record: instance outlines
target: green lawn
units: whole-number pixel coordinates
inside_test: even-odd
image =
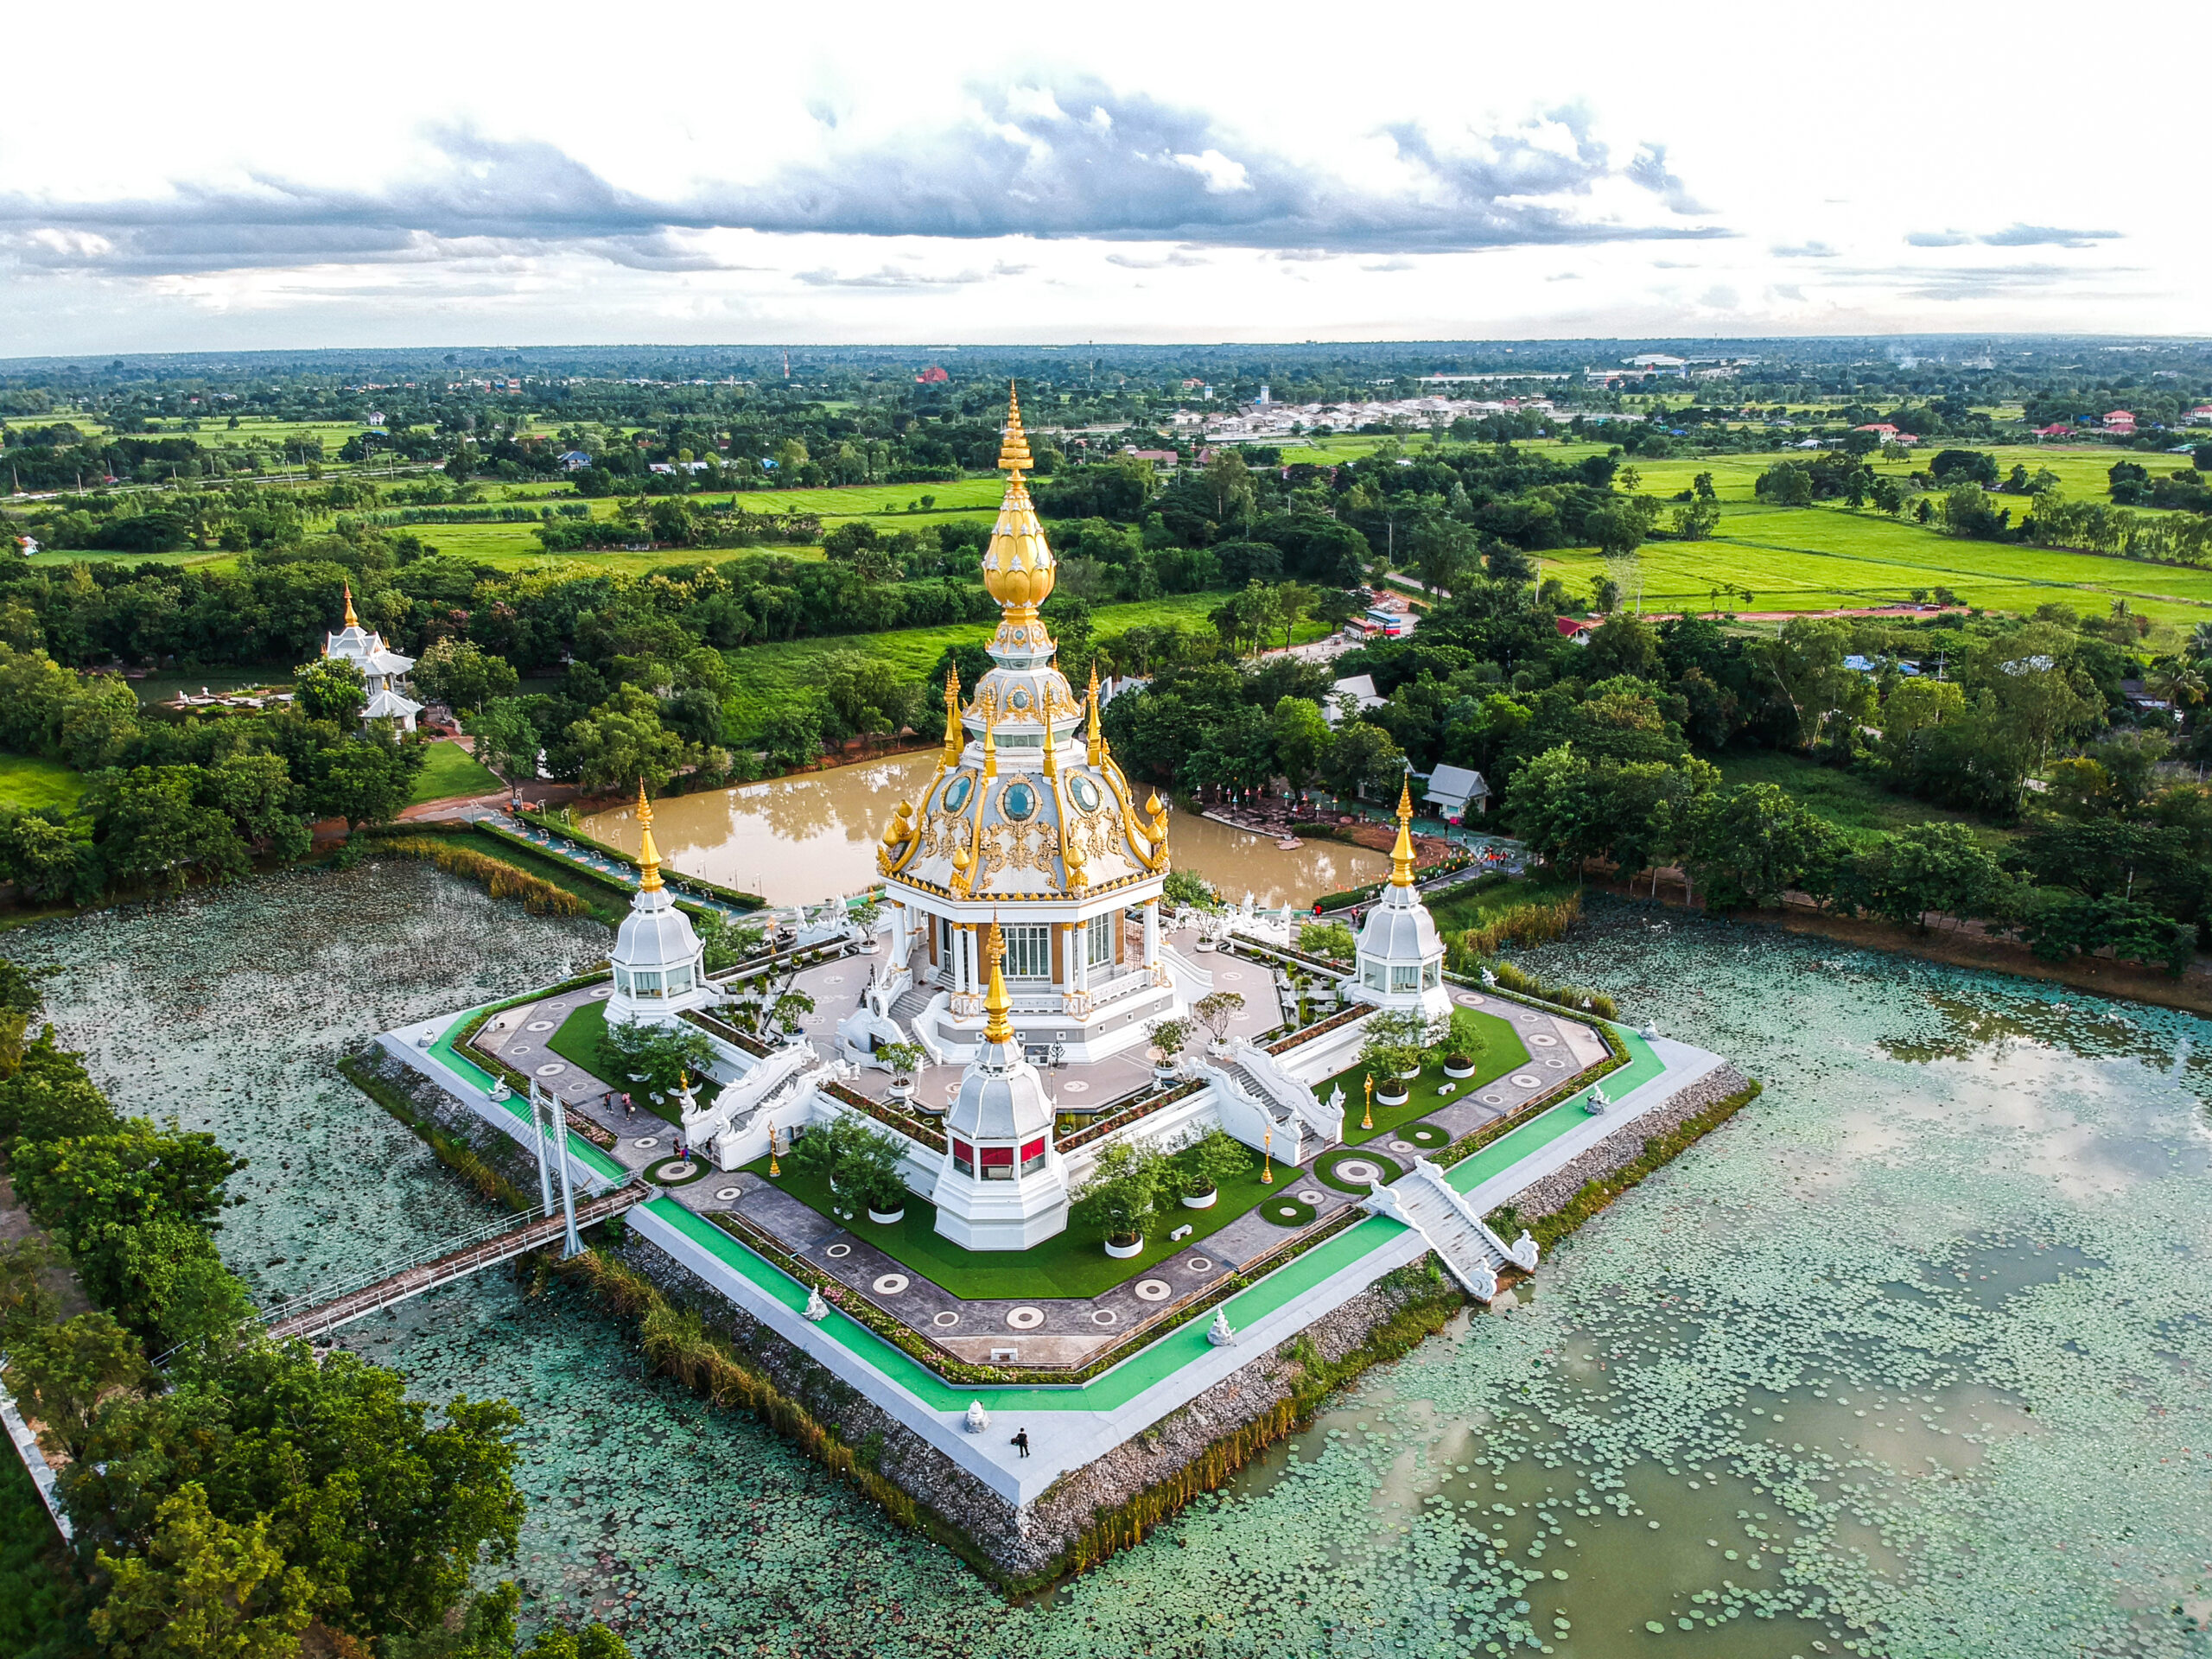
[[[1141,1255],[1121,1260],[1105,1255],[1103,1232],[1073,1219],[1063,1233],[1026,1251],[970,1252],[935,1232],[936,1206],[910,1193],[901,1221],[885,1227],[857,1216],[849,1229],[904,1266],[957,1296],[969,1299],[1027,1297],[1091,1297],[1194,1245],[1271,1196],[1281,1197],[1301,1178],[1295,1167],[1274,1161],[1273,1185],[1260,1181],[1261,1156],[1253,1152],[1249,1175],[1220,1187],[1215,1205],[1201,1211],[1176,1206],[1152,1221]],[[772,1184],[834,1220],[826,1183],[786,1166]],[[1169,1230],[1187,1224],[1194,1230],[1179,1243],[1168,1240]],[[747,1166],[752,1173],[766,1178],[766,1160]]]
[[[499,779],[455,742],[442,739],[428,747],[425,767],[417,776],[408,804],[466,796],[477,796],[499,791],[503,786]]]
[[[1995,848],[2010,840],[2004,831],[1988,828],[1969,815],[1955,812],[1889,791],[1867,779],[1796,755],[1764,752],[1751,754],[1723,756],[1718,759],[1726,786],[1764,783],[1777,785],[1815,814],[1862,840],[1913,824],[1933,822],[1964,823]]]
[[[1370,1067],[1359,1063],[1314,1086],[1315,1094],[1325,1101],[1334,1088],[1342,1087],[1345,1097],[1344,1140],[1347,1145],[1357,1145],[1388,1135],[1407,1123],[1419,1120],[1529,1061],[1528,1051],[1510,1020],[1477,1010],[1458,1010],[1472,1016],[1482,1035],[1480,1048],[1466,1057],[1475,1061],[1474,1075],[1461,1080],[1446,1077],[1440,1059],[1424,1064],[1420,1077],[1408,1080],[1410,1093],[1407,1103],[1396,1107],[1374,1106],[1372,1130],[1360,1128],[1366,1109],[1364,1084]],[[1449,1084],[1453,1094],[1441,1096],[1438,1090]],[[1376,1081],[1379,1090],[1384,1080],[1378,1072]]]
[[[83,791],[83,775],[57,762],[13,754],[0,754],[0,808],[20,809],[73,806]]]

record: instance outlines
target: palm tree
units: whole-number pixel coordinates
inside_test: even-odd
[[[2192,630],[2188,654],[2192,661],[2201,662],[2212,658],[2212,622],[2199,622]]]
[[[2145,690],[2178,709],[2203,701],[2207,683],[2205,675],[2196,666],[2177,660],[2168,660],[2153,668],[2145,678]]]

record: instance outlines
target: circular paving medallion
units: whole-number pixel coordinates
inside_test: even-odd
[[[1402,1154],[1414,1152],[1416,1148],[1414,1143],[1402,1138],[1391,1140],[1388,1144],[1391,1151]]]
[[[709,1173],[708,1166],[702,1160],[670,1158],[659,1160],[649,1166],[645,1173],[649,1179],[665,1186],[684,1185],[702,1179]]]
[[[1541,1079],[1531,1073],[1519,1073],[1513,1076],[1510,1080],[1515,1086],[1526,1089],[1540,1086]]]
[[[1118,1316],[1116,1311],[1110,1308],[1101,1307],[1093,1310],[1090,1317],[1092,1323],[1103,1326],[1114,1325],[1117,1320]]]
[[[1504,1097],[1499,1095],[1491,1094],[1480,1097],[1483,1104],[1496,1107],[1505,1103]]]
[[[1449,1144],[1452,1136],[1444,1129],[1434,1123],[1423,1122],[1407,1126],[1402,1132],[1414,1147],[1425,1151],[1440,1148]]]
[[[839,1243],[830,1245],[825,1250],[824,1255],[832,1259],[842,1259],[850,1255],[852,1247],[849,1243]]]
[[[1216,977],[1221,980],[1228,982],[1235,982],[1241,981],[1243,976],[1241,972],[1224,972],[1217,974]]]
[[[502,1051],[506,1058],[512,1058],[533,1053],[537,1051],[533,1046],[525,1042],[512,1041]]]
[[[1559,1040],[1557,1037],[1549,1033],[1535,1033],[1529,1035],[1528,1042],[1539,1046],[1557,1046]]]
[[[1364,1150],[1342,1150],[1325,1154],[1315,1163],[1313,1173],[1324,1185],[1356,1196],[1365,1196],[1376,1182],[1388,1183],[1402,1173],[1399,1163],[1381,1153]]]
[[[718,1200],[726,1202],[736,1200],[741,1196],[741,1188],[732,1186],[715,1190],[715,1197]]]
[[[1165,1280],[1147,1279],[1139,1281],[1135,1287],[1135,1294],[1140,1300],[1150,1302],[1164,1301],[1173,1294],[1172,1287]]]
[[[563,1063],[553,1062],[536,1068],[536,1075],[543,1077],[556,1076],[565,1071],[568,1068]]]
[[[1291,1196],[1265,1200],[1259,1208],[1259,1213],[1268,1221],[1280,1226],[1289,1228],[1301,1227],[1313,1222],[1317,1213],[1313,1206],[1302,1203]]]
[[[1554,1058],[1546,1059],[1543,1063],[1547,1068],[1554,1070],[1566,1069],[1566,1060]]]
[[[1463,1006],[1474,1007],[1484,1006],[1486,999],[1481,995],[1470,992],[1455,993],[1454,1001]]]
[[[1187,1270],[1197,1273],[1203,1274],[1212,1270],[1214,1264],[1211,1259],[1198,1255],[1193,1255],[1186,1260],[1185,1265]]]
[[[932,1324],[938,1328],[950,1328],[959,1324],[960,1316],[957,1312],[950,1310],[942,1310],[932,1316]]]
[[[554,1022],[548,1020],[537,1020],[530,1022],[523,1028],[527,1031],[535,1032],[550,1031],[555,1028]]]
[[[1078,1093],[1087,1092],[1090,1086],[1088,1082],[1081,1080],[1074,1080],[1062,1084],[1061,1088],[1063,1092],[1072,1093]]]
[[[894,1273],[880,1275],[872,1281],[871,1289],[876,1294],[887,1296],[897,1295],[907,1288],[910,1281],[906,1275]]]
[[[634,1139],[632,1146],[641,1150],[648,1150],[655,1148],[661,1143],[656,1136],[645,1136]]]
[[[826,984],[834,985],[842,983],[842,976],[830,976],[825,977],[822,982]]]
[[[1034,1330],[1045,1324],[1046,1315],[1042,1310],[1033,1306],[1023,1305],[1009,1309],[1005,1316],[1005,1322],[1008,1327],[1019,1331]]]
[[[595,999],[605,999],[611,995],[612,988],[608,986],[602,986],[591,991],[590,995]]]
[[[560,1001],[543,1005],[554,1012],[565,1012],[572,1006],[565,1001]]]

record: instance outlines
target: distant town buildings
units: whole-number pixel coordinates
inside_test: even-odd
[[[2136,429],[2136,417],[2133,412],[2126,410],[2115,410],[2107,412],[2103,417],[2102,424],[2107,431],[2132,435]]]

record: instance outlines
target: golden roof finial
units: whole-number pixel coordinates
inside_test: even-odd
[[[1011,1005],[1001,968],[1005,947],[999,923],[995,917],[987,937],[985,952],[988,966],[988,976],[985,1005],[987,1020],[982,1039],[987,1044],[1005,1044],[1013,1041],[1014,1033],[1008,1020]]]
[[[638,812],[641,835],[639,859],[641,873],[640,891],[647,893],[660,891],[664,885],[659,873],[660,857],[652,831],[652,812],[642,778],[639,784]]]
[[[1095,657],[1090,666],[1087,698],[1090,719],[1087,751],[1088,764],[1094,768],[1101,764],[1103,737],[1099,702],[1099,684]]]
[[[1048,682],[1042,715],[1043,718],[1043,775],[1049,779],[1058,776],[1053,728],[1054,709]]]
[[[1010,380],[1008,411],[998,467],[1014,473],[1018,479],[1020,473],[1033,469],[1033,462],[1020,420],[1017,391],[1014,384]]]
[[[358,627],[359,624],[350,591],[350,581],[344,584],[345,607],[343,626],[347,628]]]
[[[1398,830],[1391,855],[1393,870],[1391,883],[1395,887],[1409,888],[1414,884],[1413,873],[1415,856],[1410,832],[1410,823],[1413,816],[1409,776],[1402,785],[1402,798],[1397,810]]]
[[[948,667],[945,685],[946,726],[944,736],[944,765],[956,764],[965,742],[960,722],[959,683],[956,669]]]
[[[997,755],[995,737],[995,728],[997,713],[995,699],[986,697],[983,707],[984,726],[982,746],[983,775],[987,779],[998,776]]]

